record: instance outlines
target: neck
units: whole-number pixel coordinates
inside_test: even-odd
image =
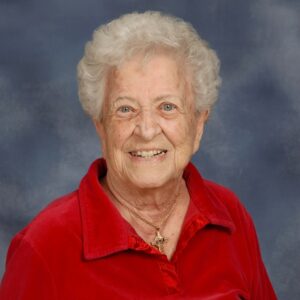
[[[106,176],[103,181],[104,188],[110,193],[113,199],[111,200],[116,200],[125,204],[128,206],[132,207],[138,211],[146,211],[150,214],[156,212],[161,214],[163,212],[171,206],[185,185],[185,183],[182,177],[173,180],[169,182],[162,186],[155,188],[140,188],[134,187],[129,184],[116,180],[117,176],[113,176],[108,172]]]
[[[123,217],[130,223],[137,233],[140,236],[149,244],[155,247],[161,252],[166,254],[169,259],[175,250],[189,202],[189,194],[184,179],[181,177],[161,187],[153,189],[138,189],[118,182],[115,177],[107,173],[106,177],[102,181],[103,187],[108,195]]]

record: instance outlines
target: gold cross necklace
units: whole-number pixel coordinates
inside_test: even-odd
[[[107,186],[110,192],[113,196],[116,201],[127,210],[128,210],[130,214],[134,215],[134,216],[155,229],[155,236],[152,242],[150,242],[150,245],[154,247],[162,253],[164,254],[164,245],[168,240],[168,238],[167,238],[161,234],[161,230],[162,228],[165,224],[168,219],[171,215],[175,208],[177,201],[176,202],[179,193],[180,192],[176,193],[175,199],[172,204],[166,215],[165,215],[160,223],[161,224],[156,225],[151,222],[142,216],[138,214],[138,213],[135,209],[128,206],[124,203],[119,200],[109,187],[108,183]]]

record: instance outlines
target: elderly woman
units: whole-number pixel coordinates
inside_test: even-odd
[[[103,157],[92,164],[87,174],[82,180],[78,190],[53,202],[13,239],[8,253],[7,266],[0,291],[1,299],[52,299],[238,299],[271,300],[276,298],[263,264],[253,223],[248,213],[231,191],[212,182],[204,180],[190,161],[193,154],[198,150],[205,123],[216,99],[220,81],[218,75],[219,63],[215,53],[198,35],[191,25],[179,19],[154,12],[125,15],[97,29],[86,47],[84,56],[78,65],[79,93],[82,106],[92,119],[102,145]]]

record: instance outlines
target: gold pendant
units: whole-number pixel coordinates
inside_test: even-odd
[[[157,249],[162,253],[164,253],[164,243],[167,242],[167,238],[163,237],[160,233],[158,229],[156,232],[156,235],[154,239],[151,243],[151,245]]]

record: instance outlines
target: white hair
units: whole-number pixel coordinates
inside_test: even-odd
[[[195,98],[196,108],[199,111],[206,109],[210,110],[218,97],[218,90],[221,81],[219,77],[219,61],[214,50],[210,49],[206,41],[201,38],[191,24],[186,22],[181,19],[158,12],[147,11],[143,13],[130,13],[101,26],[94,31],[93,39],[86,44],[84,55],[80,61],[77,70],[78,74],[79,96],[83,109],[91,118],[96,119],[100,117],[105,91],[107,74],[112,68],[120,66],[120,64],[141,52],[145,57],[155,50],[165,50],[182,57],[185,67],[191,70],[192,78],[192,86]]]

